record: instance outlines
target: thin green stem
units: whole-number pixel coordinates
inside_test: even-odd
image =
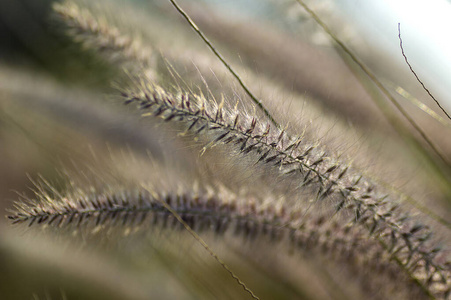
[[[228,266],[208,245],[192,228],[188,225],[176,211],[165,202],[158,199],[158,197],[154,197],[175,217],[196,240],[201,244],[203,248],[207,250],[212,257],[220,264],[223,269],[227,271],[234,280],[248,293],[249,293],[252,298],[259,300],[260,298],[255,295],[251,289],[246,286],[246,285]],[[152,191],[143,186],[144,189],[151,193]]]
[[[219,53],[209,40],[194,22],[180,6],[179,6],[175,0],[169,0],[172,4],[177,10],[185,19],[193,29],[201,38],[207,45],[215,55],[235,78],[246,93],[252,100],[264,113],[268,118],[276,127],[280,128],[280,125],[276,121],[258,98],[252,93],[239,76],[226,61],[223,56]]]

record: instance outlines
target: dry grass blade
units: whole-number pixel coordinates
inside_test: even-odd
[[[395,86],[395,91],[401,96],[408,100],[411,103],[426,113],[434,119],[444,126],[449,127],[451,128],[451,122],[450,122],[443,118],[439,115],[433,110],[425,104],[413,96],[401,87],[400,86],[396,87]]]

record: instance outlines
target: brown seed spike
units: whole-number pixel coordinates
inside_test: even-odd
[[[272,150],[269,150],[263,154],[259,159],[257,162],[259,162],[265,159],[270,152]]]
[[[251,125],[246,131],[246,134],[251,134],[254,130],[256,125],[256,121],[257,122],[255,118],[252,118]]]
[[[277,144],[279,144],[282,139],[285,132],[283,129],[278,137],[277,142]]]
[[[336,165],[333,166],[327,169],[325,173],[330,173],[334,171],[336,169],[337,169],[338,166]]]
[[[234,120],[234,123],[232,127],[234,129],[238,128],[237,127],[238,122],[239,118],[239,114],[237,114]]]
[[[274,155],[266,159],[265,162],[268,163],[276,159],[279,155],[280,154],[275,154],[277,155]]]
[[[207,128],[207,124],[205,124],[203,125],[197,129],[196,134],[198,134],[203,131],[203,130]]]
[[[241,152],[244,154],[246,154],[252,151],[256,146],[256,144],[251,144],[253,145],[250,145],[245,149]]]
[[[213,142],[214,143],[218,142],[220,141],[230,133],[231,132],[227,131],[226,132],[217,137]]]

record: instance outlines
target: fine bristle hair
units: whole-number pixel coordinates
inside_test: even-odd
[[[423,293],[411,279],[402,272],[396,271],[396,262],[380,259],[387,255],[376,240],[367,239],[363,230],[349,224],[345,226],[329,220],[324,216],[306,219],[303,211],[290,210],[283,202],[275,207],[267,203],[274,203],[271,198],[261,202],[256,199],[243,199],[224,188],[220,193],[211,189],[207,192],[192,191],[175,193],[167,192],[157,192],[150,189],[137,189],[113,193],[99,193],[71,195],[53,195],[36,193],[37,199],[24,201],[16,204],[16,210],[8,217],[13,224],[25,223],[29,226],[39,226],[71,229],[88,232],[121,229],[125,232],[164,230],[177,231],[184,228],[165,207],[162,202],[171,207],[194,231],[201,233],[210,232],[216,236],[228,239],[244,239],[249,242],[268,242],[274,246],[281,243],[289,253],[294,251],[316,259],[327,259],[332,264],[346,268],[348,272],[370,289],[369,294],[376,292],[385,281],[379,282],[368,277],[369,270],[385,274],[393,279],[410,282],[411,288],[398,292],[417,296]],[[356,258],[361,251],[366,255]]]
[[[291,137],[283,130],[273,127],[268,123],[262,123],[250,115],[231,110],[222,102],[218,105],[199,95],[194,95],[178,90],[175,94],[168,92],[145,78],[139,78],[135,87],[121,92],[125,104],[136,103],[138,109],[143,110],[143,115],[159,117],[167,121],[172,121],[184,123],[187,131],[206,136],[207,142],[205,149],[221,144],[230,144],[235,146],[237,151],[243,156],[254,154],[256,164],[269,165],[276,171],[289,179],[294,178],[298,183],[298,188],[310,190],[315,202],[322,202],[332,198],[336,200],[329,205],[335,205],[335,212],[351,211],[351,222],[358,226],[364,226],[371,237],[377,239],[385,249],[404,269],[415,270],[414,275],[423,286],[432,281],[438,284],[448,285],[451,278],[450,270],[438,262],[440,248],[434,245],[430,229],[402,211],[398,202],[382,188],[360,174],[350,166],[329,156],[317,145],[304,141],[302,137]]]
[[[93,51],[104,59],[115,65],[124,66],[130,70],[139,69],[145,69],[149,76],[156,63],[153,51],[148,45],[144,46],[140,38],[134,36],[132,37],[125,34],[117,28],[113,26],[103,19],[96,18],[91,14],[89,10],[81,8],[74,2],[67,1],[61,4],[57,2],[53,7],[57,17],[67,28],[68,34],[72,36],[74,40],[82,44],[85,48]]]

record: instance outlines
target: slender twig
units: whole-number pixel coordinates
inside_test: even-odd
[[[224,58],[212,44],[195,23],[187,14],[177,3],[175,0],[169,0],[176,9],[182,15],[192,28],[201,38],[207,45],[215,55],[235,78],[246,93],[252,100],[264,113],[268,118],[276,127],[280,128],[280,125],[276,121],[258,98],[252,93],[239,76],[226,61]]]
[[[434,143],[429,138],[426,134],[412,118],[408,114],[378,79],[350,49],[339,39],[335,35],[323,21],[302,0],[296,0],[319,25],[338,45],[359,67],[382,92],[415,129],[422,137],[440,159],[448,165],[449,167],[451,164]],[[412,135],[406,127],[399,122],[396,115],[391,110],[389,106],[383,101],[375,97],[371,97],[384,113],[384,115],[394,128],[404,137],[408,139],[411,143],[415,145],[416,149],[422,153],[424,157],[428,158],[431,164],[434,165],[436,170],[442,174],[441,168],[437,164],[424,149],[421,145]]]
[[[232,278],[248,293],[249,293],[252,298],[257,300],[261,299],[257,296],[255,294],[228,266],[209,246],[182,218],[176,211],[165,202],[161,200],[158,201],[176,218],[193,237],[197,241],[201,244],[204,249],[208,251],[211,256],[220,264],[223,269],[227,271]],[[152,192],[145,187],[142,187],[150,192]],[[160,198],[155,198],[158,199]]]
[[[417,74],[413,69],[413,68],[409,62],[407,57],[404,51],[402,38],[401,37],[401,27],[400,29],[401,24],[399,22],[398,24],[398,36],[400,43],[400,47],[402,52],[402,56],[403,56],[406,63],[418,82],[420,83],[423,88],[428,94],[435,102],[437,105],[447,117],[451,120],[451,117],[441,105],[439,101],[435,98],[429,90],[420,79]]]

